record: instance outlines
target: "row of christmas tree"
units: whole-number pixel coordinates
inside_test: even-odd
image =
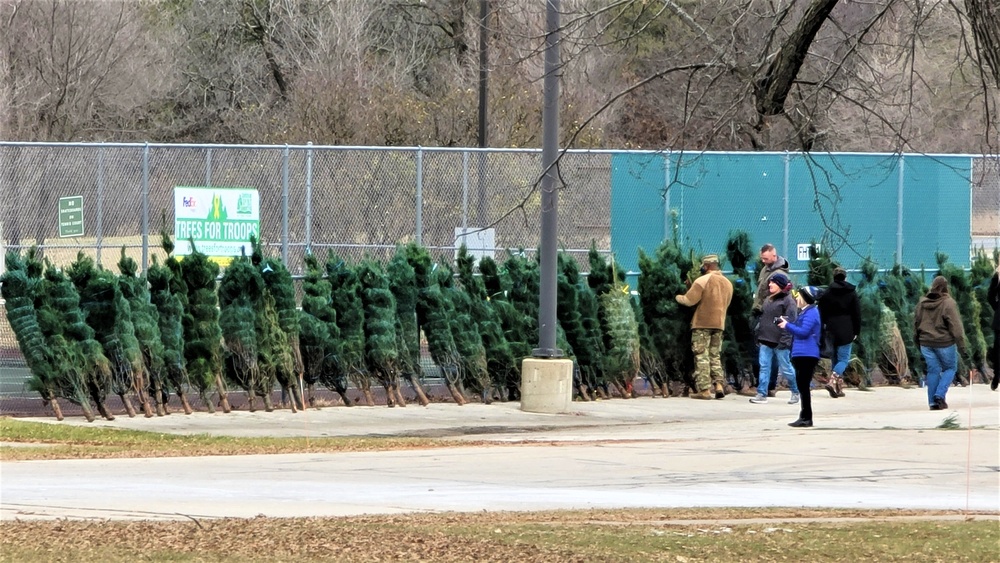
[[[156,259],[143,276],[123,248],[117,273],[102,268],[82,252],[65,270],[39,257],[37,250],[6,254],[6,271],[0,281],[8,318],[31,374],[28,384],[62,417],[58,399],[78,404],[90,421],[95,407],[101,416],[113,419],[105,403],[109,394],[118,394],[129,416],[137,414],[131,400],[136,399],[145,415],[165,414],[170,393],[176,394],[186,413],[192,412],[186,392],[195,390],[209,410],[230,411],[227,390],[235,385],[245,391],[252,411],[259,396],[267,410],[272,409],[271,391],[279,385],[294,411],[312,402],[316,382],[340,394],[349,406],[348,387],[351,383],[373,405],[372,383],[384,386],[387,405],[405,404],[399,381],[408,381],[421,405],[429,402],[421,384],[420,342],[423,337],[455,403],[463,404],[472,392],[485,402],[518,397],[520,362],[537,342],[538,264],[519,253],[501,265],[486,257],[478,265],[463,246],[454,267],[448,260],[434,261],[427,249],[415,244],[400,246],[386,265],[368,258],[352,264],[331,252],[324,262],[307,255],[301,306],[297,306],[293,278],[279,259],[265,257],[256,239],[250,256],[236,256],[224,270],[197,250],[181,260],[174,256],[172,239],[163,233],[164,264]],[[577,386],[585,395],[613,384],[621,394],[631,393],[631,382],[637,374],[639,349],[636,317],[627,287],[614,281],[614,269],[592,249],[589,286],[571,258],[560,255],[559,346],[573,358],[572,349],[578,349]]]
[[[144,276],[123,250],[117,274],[99,267],[83,253],[64,270],[38,258],[36,250],[7,254],[7,270],[1,280],[8,318],[31,373],[29,384],[61,416],[57,398],[79,404],[87,418],[93,420],[92,405],[106,418],[112,418],[104,402],[110,392],[119,395],[130,417],[136,413],[130,398],[136,398],[147,416],[166,413],[169,394],[175,393],[187,414],[192,411],[186,392],[195,389],[209,410],[230,411],[227,389],[236,386],[246,391],[252,411],[259,396],[270,411],[272,390],[279,386],[295,410],[313,402],[317,382],[342,396],[348,406],[347,388],[352,384],[373,405],[372,384],[382,384],[389,406],[406,404],[399,381],[406,380],[422,405],[428,401],[421,383],[420,341],[422,335],[455,403],[462,404],[472,392],[485,402],[518,397],[520,360],[530,355],[538,337],[538,263],[518,252],[500,264],[487,257],[478,262],[462,247],[456,261],[433,260],[428,250],[416,244],[400,246],[385,265],[368,258],[352,264],[331,252],[324,262],[307,255],[300,307],[292,277],[280,260],[263,256],[260,244],[252,240],[252,255],[235,257],[225,271],[197,250],[182,260],[174,256],[171,238],[163,234],[164,264],[155,259]],[[592,245],[589,255],[590,275],[581,275],[576,260],[561,252],[558,262],[557,344],[574,362],[574,387],[579,397],[632,396],[634,379],[641,373],[655,393],[665,396],[691,387],[690,310],[678,304],[673,296],[685,292],[701,258],[671,239],[650,256],[640,251],[639,299],[620,281],[613,261],[605,260]],[[874,367],[892,380],[916,375],[919,355],[912,342],[912,310],[925,289],[923,278],[898,265],[881,276],[871,261],[864,261],[858,286],[863,308],[863,329],[852,364],[855,384],[868,384]],[[726,329],[724,360],[730,383],[736,388],[753,386],[754,348],[750,309],[756,284],[748,267],[754,258],[747,233],[733,232],[725,250],[735,288]],[[981,294],[994,266],[981,252],[968,273],[939,254],[938,272],[948,277],[964,318],[970,341],[966,367],[983,367],[989,325]],[[826,253],[813,253],[808,276],[810,285],[826,285],[832,278],[832,258]]]

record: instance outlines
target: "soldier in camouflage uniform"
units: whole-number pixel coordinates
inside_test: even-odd
[[[718,255],[706,255],[702,260],[701,276],[697,278],[685,295],[676,295],[676,300],[683,305],[696,308],[692,321],[692,348],[695,358],[695,381],[698,388],[690,397],[697,399],[721,399],[725,396],[721,358],[721,346],[727,311],[733,295],[733,285],[720,271]]]

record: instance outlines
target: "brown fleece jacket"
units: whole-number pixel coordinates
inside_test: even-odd
[[[683,305],[691,307],[697,307],[692,319],[691,328],[696,329],[725,329],[726,313],[733,294],[733,284],[718,270],[714,270],[697,278],[685,295],[676,295],[676,300]]]

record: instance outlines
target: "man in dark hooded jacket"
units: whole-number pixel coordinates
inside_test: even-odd
[[[825,388],[833,398],[844,397],[842,376],[851,358],[853,342],[860,333],[861,323],[860,301],[854,285],[846,281],[847,271],[838,266],[834,270],[833,276],[834,280],[820,297],[818,303],[819,312],[826,331],[832,335],[835,353],[831,359],[833,363],[831,376]]]
[[[991,383],[991,389],[996,391],[1000,382],[1000,266],[999,264],[991,280],[987,295],[987,302],[993,308],[994,314],[992,327],[994,338],[992,359],[993,357],[993,377]]]

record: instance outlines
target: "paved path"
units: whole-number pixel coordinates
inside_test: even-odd
[[[552,415],[521,412],[517,403],[482,405],[434,404],[426,408],[334,407],[293,414],[287,411],[138,418],[96,422],[92,425],[170,432],[241,436],[431,436],[490,443],[433,450],[260,456],[11,462],[0,463],[0,519],[54,517],[180,519],[190,517],[317,516],[411,512],[649,507],[766,507],[923,508],[1000,512],[1000,394],[978,385],[950,391],[948,412],[928,411],[924,389],[879,388],[869,392],[850,391],[842,400],[814,392],[815,429],[792,429],[785,425],[797,416],[797,406],[786,405],[787,393],[765,405],[751,405],[745,397],[731,396],[721,401],[650,398],[572,404],[572,413]],[[953,415],[961,430],[935,428]],[[62,423],[87,424],[79,418]]]

